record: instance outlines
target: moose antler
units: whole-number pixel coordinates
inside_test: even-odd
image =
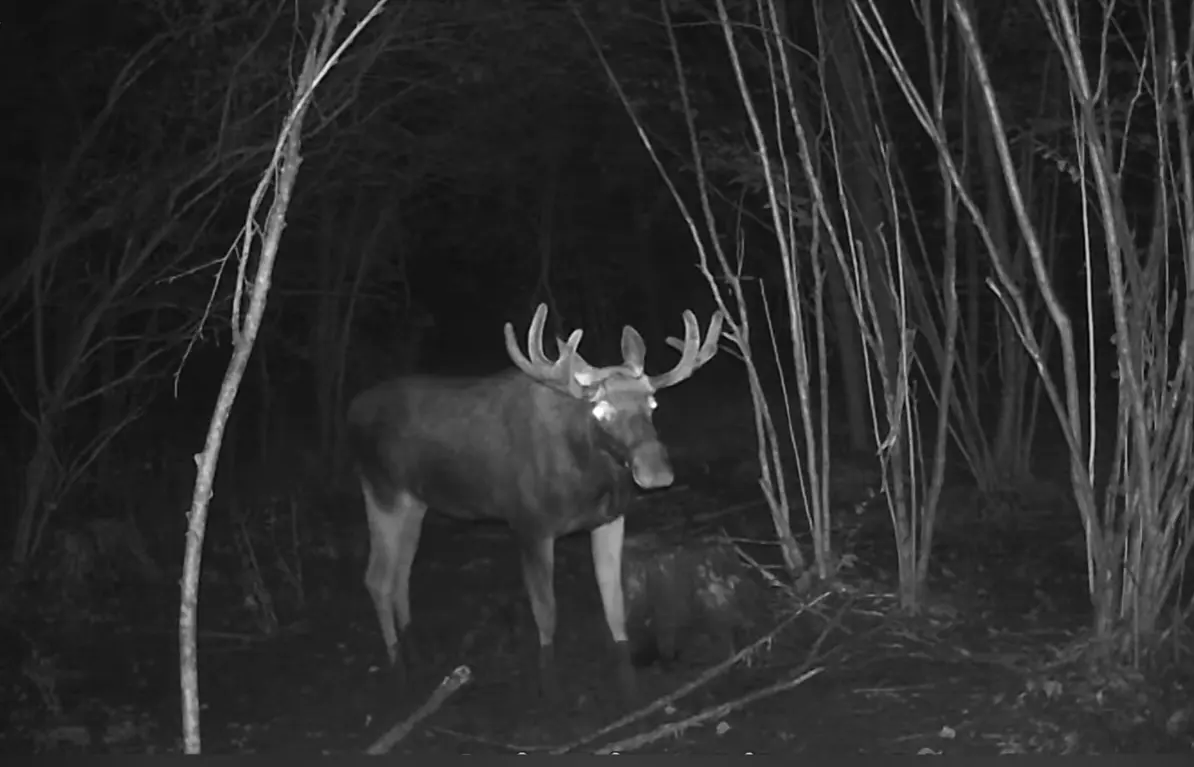
[[[560,354],[554,364],[545,357],[543,346],[543,329],[547,314],[547,305],[541,302],[534,315],[527,335],[527,347],[529,358],[522,353],[515,336],[512,323],[507,322],[504,327],[506,346],[508,354],[517,367],[530,376],[545,383],[557,385],[569,385],[572,367],[571,361],[584,332],[580,329],[574,330],[566,342],[558,342]]]
[[[630,327],[624,328],[623,343],[624,365],[601,368],[593,367],[576,352],[584,331],[575,329],[566,341],[557,339],[558,357],[554,362],[547,359],[543,347],[543,329],[548,311],[546,304],[541,303],[533,316],[527,336],[527,355],[523,354],[517,342],[512,323],[506,323],[504,329],[508,355],[518,368],[528,375],[544,383],[568,390],[577,396],[616,372],[624,372],[635,378],[642,373],[642,341],[636,330]],[[673,369],[661,375],[649,377],[650,386],[656,390],[675,385],[687,379],[717,353],[723,319],[720,311],[714,312],[704,343],[700,343],[700,330],[695,315],[686,309],[683,315],[685,330],[684,342],[669,337],[666,342],[682,351],[682,357]]]
[[[701,345],[699,326],[695,316],[690,310],[684,310],[683,317],[685,328],[685,337],[683,344],[674,338],[668,338],[666,343],[682,350],[681,359],[671,371],[650,378],[650,383],[656,390],[675,385],[685,380],[706,363],[717,353],[723,318],[720,311],[714,312],[705,341]]]

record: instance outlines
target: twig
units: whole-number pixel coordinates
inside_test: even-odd
[[[760,574],[768,584],[794,598],[798,596],[793,588],[788,584],[783,583],[778,577],[768,571],[756,560],[748,554],[735,542],[723,533],[725,540],[732,545],[735,551],[741,559],[760,573]]]
[[[418,723],[440,708],[447,699],[471,679],[471,669],[463,665],[458,667],[444,679],[424,704],[405,720],[394,726],[364,751],[368,755],[381,755],[389,752],[394,746],[408,735]]]
[[[832,620],[828,621],[825,627],[814,642],[807,656],[806,666],[810,665],[817,656],[823,643],[828,637],[834,628],[843,628],[841,623],[844,616],[851,603],[848,603],[840,608]]]
[[[448,728],[440,727],[428,727],[429,731],[436,732],[465,741],[472,742],[517,753],[522,752],[529,754],[531,753],[548,751],[553,747],[549,745],[521,745],[474,734],[462,732]]]
[[[747,538],[749,537],[733,536],[724,533],[725,541],[730,544],[745,544],[763,546],[779,546],[778,541],[774,540]],[[776,565],[772,567],[782,567],[782,565]]]
[[[824,671],[825,665],[808,671],[815,661],[821,660],[841,648],[836,647],[824,654],[820,654],[821,647],[835,627],[839,625],[848,608],[848,604],[840,608],[834,618],[828,623],[814,642],[798,671],[798,675],[734,700],[711,708],[678,722],[667,723],[654,730],[604,746],[594,753],[604,755],[635,749],[669,735],[678,735],[690,727],[701,723],[711,718],[719,717],[755,701],[796,686]]]
[[[598,755],[607,755],[634,750],[654,742],[665,737],[679,735],[689,728],[715,718],[719,718],[750,703],[800,685],[823,671],[825,667],[818,667],[807,671],[794,678],[786,679],[731,701],[713,707],[680,721],[667,723],[651,731],[607,745],[593,752]]]
[[[727,671],[739,661],[753,653],[759,648],[773,640],[780,632],[808,609],[829,595],[824,593],[786,618],[765,635],[726,660],[710,668],[692,681],[672,692],[596,731],[587,734],[576,740],[549,751],[550,755],[561,755],[604,735],[645,717],[692,692]]]
[[[722,535],[724,540],[731,544],[740,558],[759,573],[762,578],[770,585],[792,599],[798,600],[801,596],[791,584],[786,583],[770,572],[754,558],[746,552],[722,531]],[[818,610],[812,610],[816,614],[824,617],[823,613]],[[810,609],[819,600],[815,600],[808,605]]]

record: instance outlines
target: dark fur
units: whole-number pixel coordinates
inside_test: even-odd
[[[624,447],[605,433],[590,415],[591,404],[556,391],[515,369],[492,377],[477,379],[409,377],[386,382],[362,393],[350,405],[347,433],[358,469],[384,506],[403,488],[426,503],[434,511],[463,520],[504,519],[523,537],[559,536],[600,526],[618,517],[631,484]]]
[[[754,626],[754,616],[763,606],[761,590],[743,565],[732,546],[719,538],[671,537],[648,532],[626,537],[623,565],[626,608],[637,663],[645,665],[656,659],[668,664],[700,646],[702,639],[714,639],[726,656],[736,653],[737,642]],[[724,657],[713,656],[708,662],[720,661]]]

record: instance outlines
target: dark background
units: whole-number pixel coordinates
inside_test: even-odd
[[[676,357],[663,339],[681,333],[680,312],[691,307],[706,327],[713,303],[690,231],[594,53],[595,38],[689,210],[700,211],[669,39],[657,4],[646,2],[398,3],[371,25],[321,86],[306,126],[302,166],[282,241],[264,326],[230,423],[219,481],[228,483],[274,471],[301,475],[313,494],[348,491],[341,439],[342,413],[354,392],[397,373],[482,374],[509,366],[500,329],[509,320],[522,332],[539,301],[550,303],[549,334],[584,328],[583,354],[594,364],[616,363],[621,326],[632,323],[645,335],[650,371],[666,369]],[[2,301],[4,498],[10,535],[27,500],[31,464],[60,478],[42,483],[56,512],[45,531],[111,506],[176,523],[227,358],[235,248],[249,198],[272,149],[316,5],[287,3],[62,0],[21,9],[0,27],[6,57]],[[669,5],[711,189],[713,222],[728,253],[741,246],[752,314],[760,320],[759,285],[766,289],[780,335],[778,365],[791,374],[779,259],[726,47],[705,6],[680,2]],[[912,209],[933,211],[940,201],[933,149],[893,88],[880,90]],[[812,90],[816,42],[808,8],[790,8],[797,87]],[[1002,86],[1032,75],[1034,62],[995,28],[983,30]],[[743,34],[747,83],[766,100],[766,61]],[[1081,222],[1076,196],[1061,196],[1057,245]],[[917,20],[895,14],[890,23],[909,52],[921,43]],[[1035,105],[1012,94],[1003,105],[1011,123],[1032,123]],[[754,339],[768,384],[776,382],[770,338],[760,328]],[[742,383],[733,361],[723,355],[701,377]],[[1082,281],[1059,279],[1059,296],[1072,311],[1080,306]],[[922,221],[927,253],[941,251],[940,221]],[[1081,248],[1055,255],[1061,272],[1079,274]],[[1095,274],[1096,315],[1107,317],[1105,276]],[[998,305],[990,300],[981,319],[983,345]],[[346,24],[359,20],[369,5],[353,0]],[[914,79],[925,76],[924,57],[908,56]],[[40,433],[53,446],[34,461]]]
[[[341,441],[346,401],[364,387],[396,373],[481,374],[508,367],[501,326],[514,321],[521,337],[537,303],[550,303],[549,335],[584,328],[583,355],[596,365],[616,362],[622,324],[636,325],[647,341],[649,371],[667,369],[676,357],[663,339],[681,333],[680,312],[692,308],[705,328],[714,304],[689,230],[592,48],[596,40],[708,246],[666,26],[654,2],[397,4],[371,25],[321,86],[307,121],[301,169],[281,245],[263,328],[228,429],[219,483],[300,467],[311,494],[351,492]],[[55,475],[41,501],[58,509],[45,531],[113,505],[159,520],[180,513],[227,356],[236,246],[250,195],[273,147],[317,4],[210,2],[197,6],[153,0],[101,3],[63,0],[26,8],[0,28],[6,58],[3,244],[3,424],[5,507],[20,517],[33,464]],[[728,253],[741,249],[759,360],[770,386],[777,380],[771,340],[761,326],[760,285],[767,291],[778,330],[779,368],[791,372],[779,259],[735,81],[709,7],[681,2],[669,6],[710,186],[713,222]],[[881,90],[912,208],[930,211],[940,204],[934,150],[894,89]],[[816,41],[807,8],[790,8],[797,88],[812,92]],[[1034,66],[1006,42],[993,55],[1001,83],[1027,76]],[[747,83],[766,100],[766,61],[743,33]],[[700,378],[741,384],[740,369],[724,354]],[[897,14],[890,23],[910,52],[921,42],[917,20]],[[1059,244],[1080,211],[1073,196],[1059,203]],[[941,251],[940,224],[929,215],[921,226],[928,254]],[[1079,306],[1081,281],[1058,280],[1060,297],[1072,309]],[[1008,98],[1011,120],[1031,121],[1033,103]],[[1097,311],[1107,311],[1104,277],[1095,275]],[[1064,271],[1079,267],[1077,248],[1057,258]],[[361,18],[369,4],[353,0],[345,27]],[[924,78],[924,57],[908,56],[913,78]],[[984,329],[999,309],[993,300],[984,307]],[[33,460],[40,433],[53,445]],[[830,375],[837,372],[831,322]],[[127,498],[129,487],[154,500]]]

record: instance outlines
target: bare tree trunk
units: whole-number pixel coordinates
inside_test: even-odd
[[[823,78],[827,86],[826,100],[831,112],[841,117],[838,121],[842,167],[836,168],[853,208],[841,212],[850,217],[852,225],[843,229],[861,238],[862,257],[886,275],[889,271],[881,244],[875,237],[883,217],[873,170],[869,90],[862,76],[859,56],[846,2],[831,1],[822,4],[826,34],[822,38],[822,57],[833,76]],[[859,452],[869,452],[875,447],[867,416],[869,412],[861,337],[840,266],[836,262],[828,268],[827,280],[834,322],[851,448]],[[880,289],[874,296],[880,316],[885,318],[883,331],[885,348],[891,351],[899,347],[894,341],[894,324],[887,296]],[[894,360],[888,359],[878,363],[890,367]]]
[[[1021,479],[1014,474],[1017,453],[1029,447],[1020,443],[1028,358],[1016,333],[1011,318],[1003,312],[996,316],[997,371],[998,375],[999,404],[992,455],[998,480],[1002,483],[1013,483]],[[974,121],[985,199],[984,218],[1000,258],[1005,259],[1011,278],[1019,284],[1024,279],[1026,254],[1021,248],[1013,248],[1009,240],[1009,224],[1006,206],[1006,190],[997,156],[990,121],[983,116],[982,89],[974,88],[971,93],[975,111],[980,117]]]
[[[97,356],[96,373],[97,380],[95,384],[98,390],[117,379],[117,358],[118,345],[115,341],[119,335],[119,327],[115,318],[110,313],[101,320],[101,337],[110,340],[102,345]],[[118,422],[124,403],[126,392],[122,389],[108,390],[100,398],[98,428],[103,429]],[[113,465],[114,456],[112,450],[107,450],[96,459],[96,470],[101,476],[109,473]]]
[[[874,132],[874,112],[883,105],[873,102],[872,89],[863,73],[859,40],[854,32],[849,3],[832,1],[822,4],[822,66],[834,76],[822,77],[827,87],[826,100],[838,128],[839,174],[846,193],[843,230],[852,238],[846,249],[859,248],[869,276],[856,280],[862,303],[873,306],[873,329],[876,333],[875,364],[881,367],[882,391],[869,394],[882,400],[889,422],[879,427],[892,438],[886,457],[898,557],[901,606],[914,611],[919,606],[921,584],[917,578],[918,567],[916,523],[921,513],[911,494],[916,490],[910,468],[912,436],[907,430],[916,412],[907,392],[900,389],[906,380],[906,345],[900,330],[903,323],[893,290],[898,286],[893,261],[904,252],[894,230],[886,226],[887,215],[898,215],[897,211],[888,211],[878,184],[887,175]],[[847,370],[847,380],[867,381],[860,366],[852,377]],[[849,333],[856,343],[861,343],[860,333]],[[891,232],[891,240],[885,241],[881,232]]]
[[[38,428],[34,452],[25,468],[24,489],[11,551],[12,563],[19,567],[25,564],[34,551],[34,534],[40,518],[50,514],[50,509],[42,509],[45,493],[52,481],[54,430],[52,424],[56,419],[54,415],[42,418]]]
[[[834,341],[840,374],[839,382],[844,400],[841,404],[845,409],[850,448],[857,453],[870,452],[874,446],[868,426],[865,363],[856,319],[853,313],[848,295],[843,283],[844,277],[836,259],[829,259],[834,262],[827,266],[826,281],[833,320]]]
[[[197,754],[201,751],[197,645],[197,615],[201,562],[207,518],[224,431],[259,332],[271,284],[273,270],[301,160],[302,127],[318,81],[352,41],[385,7],[385,0],[379,0],[338,48],[335,43],[336,31],[345,14],[345,0],[339,0],[334,7],[327,1],[319,14],[295,87],[294,101],[276,145],[273,159],[261,178],[251,200],[247,218],[252,222],[242,232],[238,279],[252,284],[246,297],[238,291],[234,298],[233,351],[213,411],[202,452],[195,456],[197,473],[190,507],[183,568],[179,617],[180,672],[183,743],[186,754]],[[265,218],[254,274],[248,274],[253,236],[263,200],[272,188],[273,196]],[[245,297],[249,301],[241,323],[240,314]]]

